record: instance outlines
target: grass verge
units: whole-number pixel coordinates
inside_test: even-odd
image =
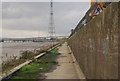
[[[44,73],[48,71],[52,68],[53,65],[57,64],[56,59],[56,57],[60,54],[58,52],[58,48],[54,48],[52,51],[48,52],[43,56],[35,60],[31,63],[30,64],[25,66],[20,69],[20,71],[19,71],[13,75],[14,76],[10,78],[12,79],[38,79],[42,76],[41,73]]]

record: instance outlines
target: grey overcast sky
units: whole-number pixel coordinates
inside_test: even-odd
[[[50,16],[50,3],[46,2],[3,2],[2,7],[2,36],[5,37],[32,37],[43,36],[47,36],[49,24]],[[90,7],[90,3],[88,2],[54,2],[54,16],[56,35],[63,36],[68,36],[70,34],[70,30],[74,28],[75,28],[78,23],[82,18],[85,14],[86,12]]]

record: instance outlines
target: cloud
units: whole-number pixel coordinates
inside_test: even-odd
[[[47,33],[44,31],[34,31],[20,30],[13,30],[3,29],[2,32],[3,32],[2,36],[5,37],[11,37],[9,38],[18,37],[22,38],[27,37],[32,37],[43,36],[47,36]]]
[[[47,29],[47,26],[45,22],[43,20],[45,19],[33,18],[22,18],[18,19],[7,19],[3,20],[3,28],[6,29],[20,30],[31,30],[35,31],[42,30],[40,31],[44,30],[43,31]]]
[[[3,29],[8,31],[12,31],[16,33],[16,31],[20,31],[22,32],[27,31],[29,33],[34,33],[34,35],[36,35],[35,32],[37,32],[39,31],[47,33],[48,31],[50,16],[50,3],[46,2],[8,2],[4,2],[3,5],[2,13],[3,21]],[[87,10],[89,9],[90,5],[89,3],[85,2],[55,2],[54,5],[54,16],[55,24],[56,34],[62,35],[66,35],[65,36],[70,34],[70,30],[73,28],[75,28],[78,23],[82,18]],[[5,32],[2,33],[5,34]],[[11,36],[13,35],[12,33]],[[22,35],[17,35],[20,36]],[[15,37],[14,35],[13,37]]]
[[[41,36],[39,37],[44,37],[48,36],[48,33],[45,31],[34,31],[30,30],[32,31],[28,30],[30,31],[26,30],[14,30],[2,29],[3,30],[0,29],[1,32],[2,30],[2,36],[0,36],[1,37],[11,37],[9,38],[17,37],[21,38],[28,37],[26,38],[32,37],[36,37]],[[62,36],[58,34],[57,34],[57,36]]]

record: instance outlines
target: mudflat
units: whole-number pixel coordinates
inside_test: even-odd
[[[6,61],[13,57],[13,56],[17,56],[15,57],[19,58],[22,52],[27,50],[31,50],[32,51],[33,50],[42,48],[43,46],[47,46],[51,43],[49,42],[13,42],[15,43],[11,42],[3,42],[5,43],[1,43],[0,53],[1,52],[0,54],[1,58],[2,61]]]

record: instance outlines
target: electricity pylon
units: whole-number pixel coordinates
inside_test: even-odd
[[[50,7],[50,21],[48,29],[48,37],[52,42],[52,44],[54,44],[55,34],[55,30],[54,17],[53,7],[53,3],[52,0],[51,0]]]

